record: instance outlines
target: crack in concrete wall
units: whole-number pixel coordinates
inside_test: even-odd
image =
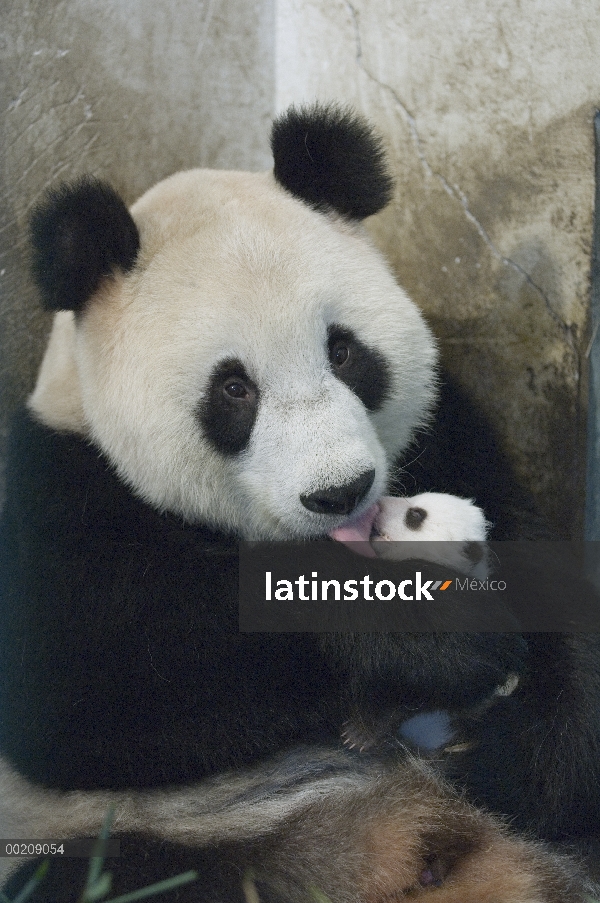
[[[577,353],[571,328],[555,311],[547,295],[526,270],[517,263],[500,252],[481,223],[470,209],[468,199],[459,186],[453,185],[438,171],[431,166],[423,149],[423,141],[419,133],[416,119],[391,85],[381,81],[372,73],[364,62],[360,30],[360,14],[349,0],[343,0],[351,16],[355,33],[356,61],[361,70],[371,82],[390,94],[408,126],[417,155],[426,174],[430,177],[438,180],[448,195],[460,204],[468,221],[472,224],[494,257],[505,265],[511,267],[524,278],[527,282],[539,295],[552,319],[563,332],[573,351]]]

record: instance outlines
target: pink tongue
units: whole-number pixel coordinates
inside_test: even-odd
[[[348,545],[352,548],[352,544],[358,542],[368,544],[370,537],[374,521],[379,511],[379,504],[375,503],[361,515],[358,519],[343,525],[331,531],[329,535],[332,539]],[[376,557],[370,546],[367,545],[356,548],[357,551],[368,557]]]

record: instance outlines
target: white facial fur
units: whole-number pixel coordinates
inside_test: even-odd
[[[171,511],[192,522],[206,522],[256,540],[321,536],[349,518],[313,513],[300,504],[300,495],[349,482],[373,468],[376,480],[354,515],[361,513],[384,493],[391,459],[408,445],[416,427],[426,419],[434,393],[435,345],[427,326],[361,228],[313,211],[279,187],[271,175],[196,170],[175,175],[151,189],[131,209],[142,236],[140,256],[132,272],[107,281],[76,322],[70,313],[57,315],[51,343],[29,406],[44,424],[82,433],[97,442],[133,491],[156,508]],[[230,358],[240,359],[261,395],[251,440],[243,452],[228,457],[214,450],[204,435],[197,412],[215,365]],[[332,373],[327,354],[327,326],[341,324],[386,359],[391,374],[391,391],[381,409],[373,413]]]

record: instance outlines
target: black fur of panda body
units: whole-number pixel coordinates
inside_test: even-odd
[[[0,658],[3,706],[2,749],[30,780],[65,790],[154,786],[158,783],[182,783],[253,762],[301,744],[339,743],[341,727],[356,699],[369,706],[393,699],[397,706],[468,709],[525,666],[525,645],[518,634],[480,634],[435,636],[367,635],[354,638],[351,648],[337,648],[337,639],[317,634],[240,634],[238,627],[238,555],[236,538],[155,511],[126,489],[94,446],[71,434],[52,431],[24,413],[15,421],[7,474],[11,494],[4,521],[2,619]],[[371,571],[400,579],[415,567],[372,562]]]
[[[182,816],[178,806],[157,818],[122,819],[114,828],[122,843],[121,858],[107,861],[116,895],[192,868],[201,880],[177,891],[177,900],[244,901],[243,880],[252,873],[262,901],[310,901],[309,882],[328,889],[331,899],[382,899],[388,893],[430,893],[430,865],[450,901],[477,888],[479,899],[524,901],[521,871],[527,870],[534,900],[579,901],[584,883],[575,868],[531,845],[504,841],[497,828],[406,760],[400,749],[364,757],[320,752],[319,743],[338,748],[342,723],[358,701],[369,711],[404,698],[408,708],[468,707],[512,673],[524,671],[523,648],[512,636],[381,637],[378,648],[369,637],[356,637],[351,653],[307,635],[241,638],[237,630],[237,554],[231,538],[154,512],[123,487],[97,450],[72,435],[48,430],[24,414],[13,434],[12,498],[19,525],[7,519],[6,530],[20,548],[30,548],[35,568],[8,542],[5,580],[25,596],[3,595],[2,673],[4,679],[3,750],[13,765],[37,787],[67,791],[46,803],[59,816],[73,790],[87,791],[85,834],[96,833],[111,798],[92,807],[93,792],[131,792],[187,785],[235,766],[243,777],[231,803],[215,805],[217,826],[176,839]],[[443,765],[481,801],[511,815],[523,827],[551,837],[569,836],[572,826],[592,832],[596,823],[595,800],[587,785],[592,749],[583,730],[592,720],[593,686],[582,687],[568,699],[570,722],[580,727],[567,738],[568,752],[579,741],[580,776],[557,773],[559,731],[545,744],[556,711],[548,701],[569,686],[567,680],[549,688],[547,669],[542,684],[535,679],[469,729],[481,750],[449,757]],[[33,898],[40,903],[76,898],[87,877],[85,860],[57,861]],[[537,658],[563,655],[564,673],[593,680],[593,661],[568,660],[563,637],[541,643]],[[11,900],[33,872],[34,864],[17,870],[4,889]],[[398,868],[385,880],[378,877],[377,862],[395,849]],[[251,810],[266,799],[278,799],[280,813],[253,819]],[[51,573],[67,560],[76,582],[63,581],[59,597]],[[365,826],[384,825],[380,848],[361,840]],[[282,776],[260,764],[289,749]],[[535,727],[519,750],[524,710]],[[205,783],[193,791],[206,822]],[[196,578],[208,574],[211,593],[201,594]],[[260,786],[251,788],[247,768],[259,768]],[[500,865],[509,877],[499,891],[495,870]],[[534,753],[538,782],[532,786],[530,760]],[[204,666],[219,665],[215,683]],[[227,804],[233,809],[229,824],[222,825]],[[43,492],[48,500],[43,517],[38,505]],[[58,823],[73,826],[67,809]],[[33,582],[24,587],[22,573],[31,573]],[[457,675],[465,667],[463,696]],[[396,824],[411,835],[396,837]]]
[[[383,493],[394,460],[405,452],[434,404],[436,348],[425,324],[360,230],[359,221],[389,200],[390,185],[379,146],[363,123],[338,110],[316,108],[284,117],[274,131],[275,175],[187,172],[160,183],[128,211],[111,189],[89,180],[56,192],[34,217],[35,272],[47,307],[60,311],[30,408],[14,425],[8,477],[9,495],[2,525],[0,664],[3,720],[0,744],[8,768],[3,789],[10,822],[23,798],[32,813],[50,812],[20,829],[52,824],[65,833],[99,828],[98,811],[115,792],[125,813],[116,828],[136,846],[125,880],[144,885],[154,872],[142,864],[157,848],[169,851],[167,871],[183,860],[177,837],[181,800],[156,802],[156,792],[174,783],[199,804],[209,828],[191,827],[183,846],[203,849],[211,876],[192,899],[227,898],[238,839],[248,853],[243,863],[278,874],[276,899],[306,899],[309,873],[333,899],[359,901],[427,891],[442,899],[528,901],[581,899],[577,873],[538,847],[522,847],[414,763],[389,765],[331,751],[353,706],[472,710],[515,674],[524,678],[503,722],[500,703],[487,751],[495,768],[493,745],[509,756],[513,729],[523,749],[502,792],[480,780],[486,769],[456,767],[458,778],[500,809],[551,837],[589,832],[599,748],[594,670],[582,682],[578,642],[559,639],[548,647],[512,634],[381,635],[377,637],[241,636],[237,630],[237,562],[234,538],[319,538],[371,506]],[[220,830],[222,806],[206,810],[206,787],[223,773],[243,785],[231,824]],[[278,816],[246,824],[252,811],[246,795],[252,767],[259,770],[259,802],[279,807]],[[294,751],[308,745],[288,783],[271,777],[273,755]],[[73,872],[59,875],[36,899],[69,899]],[[539,668],[547,663],[547,647],[564,657],[550,696]],[[530,817],[538,786],[530,781],[535,763],[552,819]],[[582,769],[554,773],[552,763],[577,749]],[[521,732],[521,713],[540,727],[538,734]],[[276,861],[288,848],[289,857],[279,873]],[[97,815],[77,822],[81,807]],[[400,575],[403,565],[377,564]],[[482,871],[492,883],[481,891]],[[517,869],[517,886],[506,876]]]

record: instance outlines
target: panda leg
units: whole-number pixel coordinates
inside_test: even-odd
[[[496,819],[481,813],[441,782],[425,764],[410,760],[387,771],[378,766],[358,780],[352,771],[335,789],[315,797],[307,784],[309,803],[292,809],[276,826],[242,837],[194,845],[190,832],[185,843],[174,841],[179,825],[156,821],[161,836],[135,833],[121,835],[121,857],[107,860],[104,868],[112,874],[111,898],[192,869],[199,873],[196,881],[155,899],[195,903],[311,903],[327,898],[332,903],[374,903],[422,897],[441,903],[583,903],[583,882],[576,867],[567,859],[549,853],[543,846],[513,838]],[[55,903],[78,898],[86,880],[87,862],[80,860],[56,860],[30,900],[34,903]],[[13,900],[36,865],[30,862],[11,877],[4,891]],[[164,799],[157,804],[164,814]],[[143,804],[152,807],[150,797]]]

